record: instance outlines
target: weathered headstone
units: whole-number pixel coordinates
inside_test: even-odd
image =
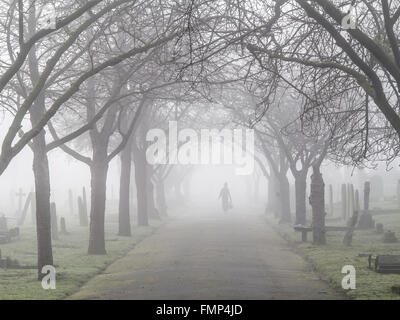
[[[17,216],[19,217],[21,215],[22,209],[23,198],[24,198],[26,194],[24,192],[23,194],[22,188],[20,188],[18,193],[16,193],[16,195],[18,198],[18,212]]]
[[[359,192],[358,190],[355,190],[355,210],[359,212],[360,210]]]
[[[346,246],[351,246],[354,230],[356,226],[358,218],[358,211],[354,210],[352,216],[348,222],[348,229],[345,234],[343,241],[343,244]]]
[[[78,200],[78,210],[79,216],[80,226],[88,226],[88,222],[87,215],[85,213],[83,202],[81,197],[79,195]]]
[[[364,183],[364,212],[360,217],[358,225],[359,230],[360,229],[371,229],[375,228],[375,222],[372,217],[372,215],[368,212],[369,208],[370,190],[370,182],[368,181]]]
[[[384,197],[384,188],[383,179],[382,177],[378,175],[375,175],[371,177],[370,182],[371,188],[370,197],[371,201],[376,202],[382,201]]]
[[[368,181],[364,183],[364,209],[365,211],[369,210],[370,191],[370,182]]]
[[[398,180],[397,183],[397,191],[396,189],[397,193],[396,193],[397,195],[397,202],[399,210],[400,208],[400,180]]]
[[[8,231],[7,218],[3,216],[0,216],[0,232],[4,231],[2,232],[4,232]]]
[[[69,206],[70,214],[72,217],[74,213],[73,206],[73,194],[71,189],[70,188],[68,192],[69,198]]]
[[[386,243],[396,243],[398,240],[396,236],[395,237],[395,233],[389,230],[384,233],[383,242]]]
[[[377,223],[376,226],[376,232],[379,234],[383,234],[384,230],[383,225],[382,223]]]
[[[341,191],[341,195],[342,195],[341,199],[342,209],[342,216],[344,220],[347,218],[347,197],[346,184],[342,184]]]
[[[326,244],[325,225],[325,205],[324,186],[324,182],[318,166],[313,166],[313,172],[311,176],[310,201],[312,208],[312,223],[313,239],[313,243],[317,245],[321,245]]]
[[[347,212],[347,216],[345,217],[352,217],[354,213],[354,189],[352,184],[348,184],[347,188],[348,192],[347,199],[348,203]]]
[[[83,212],[86,218],[87,221],[88,212],[87,199],[86,194],[86,190],[84,186],[83,188],[82,200],[83,206],[83,210],[84,210]]]
[[[51,231],[52,239],[54,240],[58,240],[58,225],[56,209],[56,205],[53,201],[50,206],[51,220]]]
[[[329,186],[329,215],[332,216],[334,215],[333,200],[333,188],[331,184]]]
[[[364,212],[360,217],[359,219],[358,228],[363,230],[370,229],[374,229],[375,227],[375,222],[373,219],[371,214],[367,212]]]
[[[62,217],[60,219],[60,233],[63,235],[68,235],[69,233],[66,228],[66,224],[65,219],[66,218]]]
[[[22,211],[20,217],[18,221],[18,225],[22,226],[24,224],[27,213],[30,206],[32,206],[32,199],[34,196],[35,195],[31,192],[30,192],[27,197]]]

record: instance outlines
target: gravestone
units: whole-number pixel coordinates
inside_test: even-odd
[[[35,195],[31,192],[30,192],[27,197],[22,211],[20,217],[18,221],[18,225],[21,226],[24,224],[27,213],[30,206],[32,206],[32,199],[34,196]]]
[[[384,230],[383,225],[382,223],[377,223],[376,226],[376,232],[379,234],[383,234]]]
[[[364,183],[364,209],[365,211],[369,210],[370,191],[370,182],[368,181]]]
[[[66,224],[65,219],[66,218],[62,217],[60,219],[60,233],[63,235],[68,235],[69,233],[66,228]]]
[[[381,273],[400,273],[400,255],[377,255],[375,259],[375,271]]]
[[[396,236],[395,237],[395,233],[389,230],[384,233],[383,242],[386,243],[396,243],[398,240]]]
[[[371,188],[370,185],[371,185],[369,181],[368,181],[364,183],[364,212],[360,217],[358,225],[358,228],[363,230],[376,228],[375,227],[375,221],[373,220],[372,215],[368,212],[369,208],[370,192]]]
[[[51,232],[52,238],[53,240],[57,240],[59,239],[58,234],[58,225],[56,209],[56,205],[53,201],[50,206],[51,220]]]
[[[333,188],[331,184],[329,186],[329,215],[332,216],[334,215],[333,200]]]
[[[83,211],[84,215],[86,218],[87,221],[88,212],[87,199],[86,194],[86,190],[84,186],[83,188],[82,201],[83,207]]]
[[[351,246],[354,230],[356,226],[358,218],[358,211],[354,210],[352,216],[348,222],[348,229],[345,234],[343,241],[343,244],[346,246]]]
[[[391,287],[391,291],[396,294],[399,294],[400,296],[400,285],[395,285]]]
[[[358,190],[355,190],[355,210],[359,212],[360,210],[359,192]]]
[[[346,184],[342,184],[341,191],[341,195],[342,195],[341,199],[342,209],[342,216],[344,220],[347,218],[347,197]]]
[[[26,194],[24,192],[23,194],[22,188],[20,188],[18,193],[16,193],[16,195],[18,198],[18,211],[17,216],[18,218],[21,214],[22,210],[23,197],[24,198]]]
[[[69,206],[70,214],[72,217],[74,213],[73,208],[73,194],[71,189],[70,188],[68,192],[69,198]]]
[[[85,211],[82,198],[79,195],[78,200],[78,208],[79,218],[80,226],[84,226],[84,227],[88,226],[88,222],[87,215],[86,216]]]
[[[371,201],[375,202],[379,202],[383,200],[384,192],[383,194],[384,188],[383,179],[382,177],[378,175],[375,175],[371,177],[370,181],[371,187],[371,191],[370,195]]]
[[[7,219],[3,214],[1,217],[0,215],[0,232],[8,232]]]
[[[354,213],[354,189],[352,184],[348,184],[347,190],[348,190],[347,202],[348,201],[347,213],[346,217],[352,217]]]
[[[365,212],[360,216],[358,224],[358,228],[364,230],[370,229],[374,229],[375,227],[375,222],[373,219],[371,214],[367,212]]]

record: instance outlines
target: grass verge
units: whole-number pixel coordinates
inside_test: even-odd
[[[342,279],[346,275],[341,273],[342,267],[346,265],[353,265],[356,270],[356,290],[346,290],[345,293],[350,299],[381,299],[400,300],[400,296],[391,292],[392,285],[400,285],[400,274],[380,274],[368,268],[368,257],[363,255],[371,254],[375,255],[380,254],[395,254],[400,255],[400,242],[391,244],[387,244],[382,241],[383,235],[375,233],[375,230],[356,230],[353,236],[352,247],[345,247],[342,243],[344,232],[327,232],[327,245],[321,246],[315,246],[310,242],[311,234],[309,234],[309,241],[305,243],[301,242],[301,233],[294,231],[292,226],[284,224],[279,224],[278,221],[268,216],[268,221],[279,234],[291,244],[293,248],[309,262],[310,262],[323,279],[327,281],[335,288],[344,291],[341,286]],[[399,238],[400,234],[400,214],[374,216],[375,222],[384,224],[384,229],[394,231]]]
[[[100,273],[110,264],[130,251],[140,241],[154,232],[164,222],[158,221],[151,221],[151,225],[147,227],[132,227],[132,237],[117,237],[118,223],[114,222],[106,222],[106,245],[107,255],[87,255],[88,236],[89,236],[88,228],[67,223],[68,235],[59,235],[60,239],[53,242],[53,255],[56,268],[56,290],[44,290],[37,278],[37,269],[0,269],[0,300],[11,299],[24,299],[28,300],[35,299],[62,299],[75,292],[92,277]],[[12,259],[17,259],[21,265],[37,265],[37,249],[35,228],[31,226],[21,227],[21,234],[20,239],[8,244],[0,244],[3,259],[8,256]]]

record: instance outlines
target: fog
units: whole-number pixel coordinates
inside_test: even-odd
[[[257,0],[241,1],[165,0],[112,0],[102,1],[4,0],[0,9],[0,299],[144,299],[149,300],[216,299],[399,299],[400,253],[398,244],[400,229],[400,1],[343,1]],[[172,309],[165,304],[151,314],[189,317],[190,309]],[[232,317],[237,309],[228,311]]]

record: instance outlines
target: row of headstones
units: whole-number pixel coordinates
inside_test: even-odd
[[[32,223],[35,224],[36,216],[35,210],[36,208],[36,201],[34,192],[30,192],[27,197],[24,205],[18,220],[18,225],[20,226],[24,224],[29,207],[30,209],[31,207]],[[88,226],[88,208],[87,203],[86,190],[83,186],[82,196],[78,196],[78,201],[77,199],[78,207],[78,214],[80,226]],[[72,191],[73,190],[69,189],[69,208],[72,216],[74,211],[73,208],[73,196]],[[22,190],[20,190],[19,194],[22,195]]]
[[[351,218],[355,212],[360,212],[361,207],[360,204],[360,195],[358,190],[354,188],[354,184],[341,184],[341,215],[344,220]],[[363,198],[364,196],[363,207],[363,214],[359,218],[359,227],[367,229],[374,227],[374,222],[372,218],[372,215],[367,212],[369,210],[371,186],[369,181],[364,183]],[[334,216],[333,189],[332,185],[329,185],[328,194],[329,199],[329,203],[328,216]]]
[[[87,202],[86,191],[85,187],[83,187],[82,192],[82,196],[78,196],[78,215],[81,227],[82,226],[88,226],[88,209]],[[73,196],[72,191],[73,190],[69,189],[69,208],[72,215],[74,211],[73,208]]]
[[[341,211],[343,219],[348,219],[346,218],[351,217],[354,211],[360,211],[360,199],[359,190],[355,189],[353,184],[341,184]],[[365,182],[364,187],[364,210],[369,210],[370,194],[370,182]],[[332,185],[329,185],[328,193],[329,199],[329,206],[328,215],[333,216],[334,214],[333,189]]]

